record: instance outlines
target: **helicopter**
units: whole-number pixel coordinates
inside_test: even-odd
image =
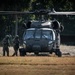
[[[33,20],[26,22],[28,23],[23,23],[23,24],[25,28],[25,30],[23,34],[23,44],[22,48],[19,49],[20,55],[21,56],[25,56],[27,51],[28,52],[30,52],[28,53],[34,52],[35,55],[37,55],[41,52],[49,52],[51,55],[53,52],[59,57],[63,56],[62,55],[62,53],[60,49],[60,33],[64,30],[64,26],[59,23],[60,22],[55,19],[53,20],[44,20],[43,15],[75,15],[75,12],[56,12],[54,9],[53,11],[47,10],[35,10],[37,11],[33,11],[27,12],[29,11],[25,12],[20,12],[14,11],[16,12],[11,11],[7,11],[5,12],[1,11],[0,13],[7,14],[17,14],[15,15],[24,14],[33,14],[38,16],[42,16],[37,20]]]
[[[21,52],[21,51],[25,51],[21,53],[25,53],[23,54],[26,55],[26,52],[30,52],[28,53],[34,52],[35,55],[39,55],[40,52],[49,52],[51,55],[53,52],[59,57],[63,56],[62,55],[62,53],[60,49],[60,33],[64,30],[64,26],[59,23],[60,22],[55,19],[53,20],[44,20],[42,15],[75,15],[75,12],[57,12],[53,10],[54,11],[44,10],[39,10],[35,11],[32,13],[39,16],[40,15],[42,16],[38,19],[40,20],[35,20],[27,22],[26,25],[24,22],[25,28],[27,28],[24,33],[23,36],[23,48],[20,49],[20,54]]]
[[[20,53],[21,56],[26,55],[26,52],[30,52],[28,53],[34,52],[35,55],[37,55],[41,52],[49,52],[51,55],[53,52],[59,57],[63,56],[62,55],[61,51],[60,50],[60,32],[62,32],[64,28],[59,22],[60,21],[54,20],[50,21],[52,20],[44,20],[42,17],[42,16],[41,17],[41,19],[37,20],[30,21],[25,24],[24,22],[24,25],[26,29],[23,35],[23,48],[19,49]],[[50,12],[45,10],[41,10],[39,11],[34,11],[33,15],[34,14],[40,16],[38,15],[44,15],[46,14],[46,15]]]

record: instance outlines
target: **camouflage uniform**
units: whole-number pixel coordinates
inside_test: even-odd
[[[14,52],[12,56],[13,56],[17,55],[15,56],[19,55],[17,54],[19,47],[19,38],[20,37],[16,36],[13,41],[13,44]]]
[[[7,52],[7,56],[9,56],[9,36],[7,34],[5,38],[4,37],[2,44],[3,42],[3,56],[5,56],[5,52]]]

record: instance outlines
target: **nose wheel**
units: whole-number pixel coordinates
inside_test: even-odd
[[[19,50],[20,56],[25,56],[26,54],[26,50],[24,48],[20,48]]]
[[[34,52],[34,54],[38,56],[39,52],[35,51],[37,52]]]

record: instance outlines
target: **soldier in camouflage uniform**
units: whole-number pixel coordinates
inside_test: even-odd
[[[3,56],[5,56],[5,52],[7,52],[7,56],[9,56],[9,35],[6,35],[2,42],[3,44]]]
[[[18,55],[19,43],[20,43],[19,40],[19,36],[17,34],[13,41],[13,44],[14,52],[12,56],[16,56],[15,55],[17,56]]]

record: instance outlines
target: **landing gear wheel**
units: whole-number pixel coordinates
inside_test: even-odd
[[[61,51],[59,50],[61,49],[56,49],[55,54],[59,57],[63,56],[62,55]]]
[[[20,48],[19,50],[20,56],[25,56],[26,54],[26,50],[24,48]]]
[[[26,51],[24,54],[25,57],[26,53]]]
[[[54,51],[49,51],[50,54],[54,53],[52,52]]]
[[[34,52],[34,54],[38,56],[39,52]]]

